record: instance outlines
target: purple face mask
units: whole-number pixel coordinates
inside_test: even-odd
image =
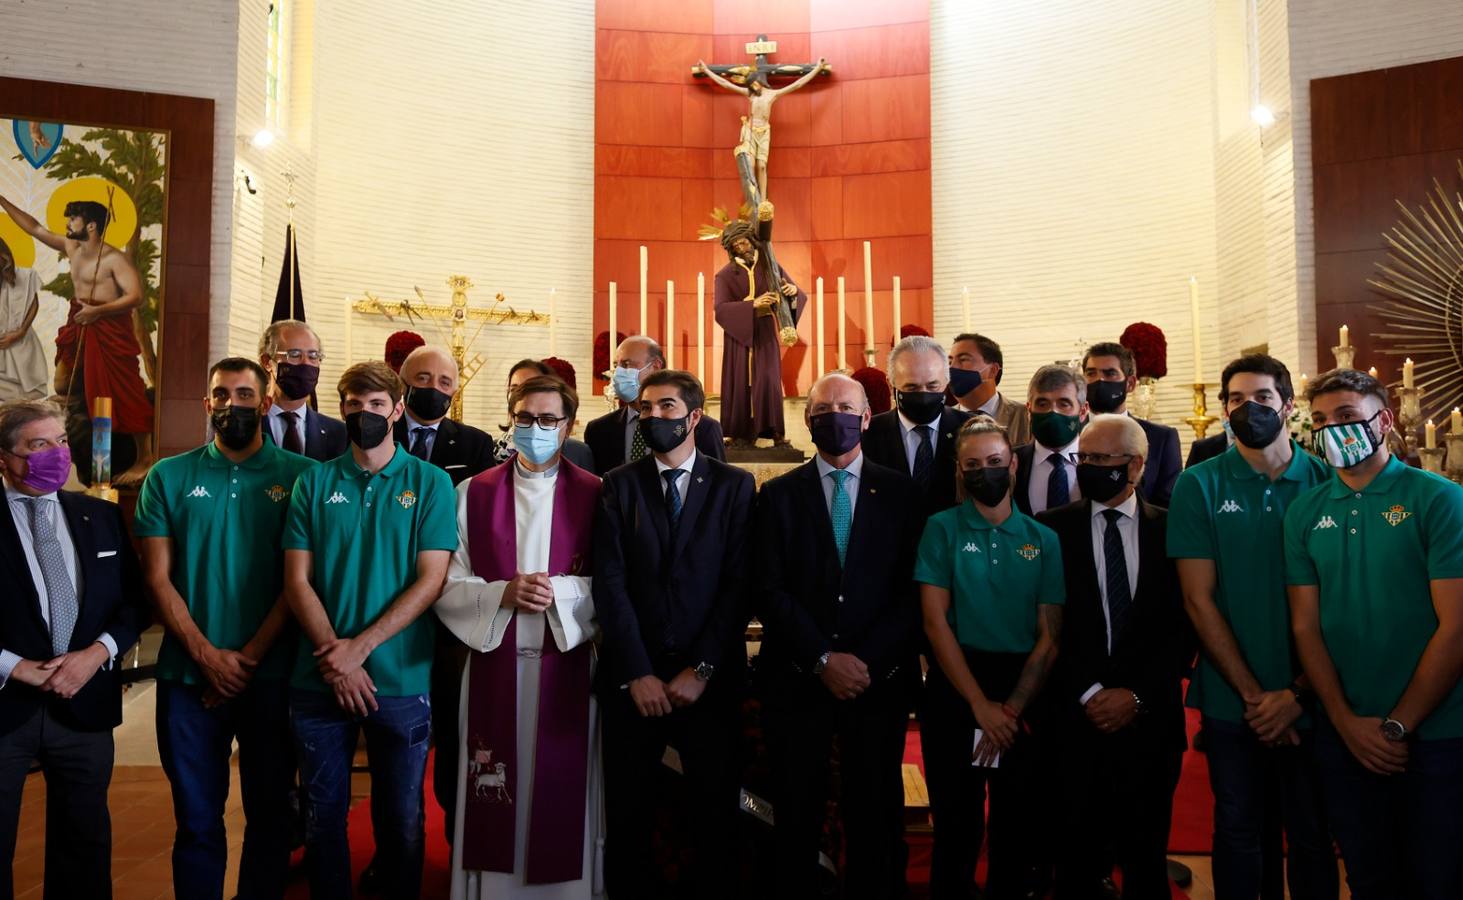
[[[50,493],[60,489],[68,479],[71,462],[70,448],[66,446],[56,446],[37,451],[24,458],[27,463],[27,472],[21,482],[41,493]]]

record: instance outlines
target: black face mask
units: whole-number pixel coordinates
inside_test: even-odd
[[[1104,504],[1119,494],[1129,485],[1128,472],[1129,463],[1107,466],[1085,463],[1079,463],[1076,468],[1077,483],[1083,497]]]
[[[446,394],[433,388],[415,386],[408,388],[405,404],[418,420],[425,422],[437,420],[444,417],[452,401],[452,395]]]
[[[215,433],[227,449],[238,451],[242,450],[250,444],[259,431],[261,417],[258,408],[253,407],[229,406],[222,409],[212,411],[210,418]]]
[[[345,416],[345,423],[350,442],[365,452],[379,446],[390,433],[391,427],[388,417],[361,409]]]
[[[275,380],[283,396],[290,400],[297,400],[309,397],[316,388],[320,372],[319,366],[304,364],[293,365],[286,363],[276,363]]]
[[[1245,403],[1229,413],[1229,426],[1236,440],[1246,447],[1256,450],[1262,449],[1270,445],[1285,427],[1279,411],[1251,400]]]
[[[986,507],[995,507],[1008,495],[1011,483],[1009,466],[997,466],[962,470],[962,480],[966,497]]]
[[[841,456],[853,450],[860,443],[862,430],[862,415],[833,411],[812,415],[809,421],[812,441],[819,450],[833,456]]]
[[[910,420],[919,426],[933,423],[940,415],[944,408],[944,400],[945,396],[943,392],[909,392],[895,391],[898,409]]]
[[[1104,381],[1100,380],[1087,384],[1087,399],[1092,411],[1098,413],[1114,413],[1125,403],[1127,392],[1126,381]]]
[[[958,398],[963,397],[982,386],[984,380],[980,371],[963,369],[951,366],[949,370],[949,387],[952,394]]]
[[[689,414],[678,419],[662,418],[643,415],[639,418],[638,427],[648,446],[653,452],[664,454],[672,451],[681,445],[691,430]]]

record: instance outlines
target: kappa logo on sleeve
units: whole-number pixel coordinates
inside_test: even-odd
[[[1226,499],[1217,510],[1218,513],[1239,513],[1245,511],[1238,503],[1231,499]]]
[[[1339,527],[1335,520],[1329,515],[1324,515],[1316,523],[1312,530],[1334,529]]]
[[[325,502],[326,505],[345,504],[349,504],[350,500],[337,490],[333,492]]]
[[[193,498],[212,498],[211,494],[203,485],[195,485],[192,490],[187,493],[184,497]]]

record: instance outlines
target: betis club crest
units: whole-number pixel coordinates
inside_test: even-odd
[[[394,499],[405,509],[409,511],[415,503],[417,498],[414,492],[410,490],[406,490]]]
[[[1024,545],[1017,551],[1020,556],[1029,561],[1034,560],[1038,557],[1041,551],[1039,547],[1029,543]]]
[[[276,503],[280,503],[288,497],[289,493],[283,485],[275,484],[266,489],[266,496],[272,501]]]
[[[1381,514],[1388,524],[1394,527],[1398,526],[1404,521],[1412,516],[1412,512],[1407,511],[1402,505],[1398,504],[1392,506]]]

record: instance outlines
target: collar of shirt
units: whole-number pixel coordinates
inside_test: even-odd
[[[283,410],[277,403],[271,405],[266,415],[272,418],[280,418],[287,412],[294,414],[297,422],[302,423],[305,421],[308,408],[308,405],[303,405],[299,408],[295,410]]]
[[[1038,442],[1034,443],[1033,469],[1053,455],[1059,455],[1069,463],[1075,463],[1075,457],[1080,439],[1073,439],[1068,445],[1054,450],[1043,445]]]
[[[210,442],[205,449],[204,456],[207,463],[211,468],[226,468],[234,466],[252,470],[262,468],[268,464],[280,450],[270,441],[263,441],[260,448],[248,457],[236,463],[232,461],[219,450],[216,443]]]
[[[1002,395],[997,391],[987,401],[975,410],[971,411],[986,414],[994,419],[1002,401]]]
[[[1136,490],[1124,502],[1115,507],[1110,507],[1095,501],[1090,502],[1091,514],[1093,519],[1103,518],[1105,512],[1109,509],[1115,509],[1123,515],[1128,520],[1136,521],[1138,502]]]
[[[1254,469],[1240,452],[1232,454],[1221,454],[1221,459],[1225,460],[1228,476],[1236,480],[1249,480],[1268,479],[1267,475]],[[1290,463],[1277,480],[1299,481],[1304,475],[1308,467],[1302,454],[1306,453],[1292,437],[1291,441],[1292,457]]]
[[[415,460],[405,448],[399,443],[395,445],[392,458],[382,469],[375,473],[368,473],[356,463],[352,452],[348,451],[339,458],[342,473],[348,476],[390,477],[400,471],[408,465],[408,460]]]
[[[424,424],[417,421],[408,410],[405,414],[407,421],[406,420],[407,430],[409,435],[417,429],[422,428],[428,429],[435,433],[441,424],[442,419],[435,423],[429,424]]]
[[[919,423],[915,423],[906,417],[902,411],[898,411],[897,414],[903,435],[907,439],[909,435],[915,428],[920,427]],[[937,438],[940,427],[940,421],[942,414],[929,423],[924,423],[924,426],[930,428],[930,435],[932,442]]]
[[[1327,493],[1333,499],[1339,499],[1355,494],[1385,494],[1393,485],[1406,467],[1394,454],[1381,471],[1360,491],[1354,491],[1340,478],[1339,473],[1333,475],[1332,485]]]
[[[515,459],[515,477],[519,477],[527,479],[548,479],[556,477],[560,467],[558,463],[555,464],[547,470],[540,472],[531,471],[523,466],[521,458]]]
[[[58,493],[54,491],[49,493],[36,496],[26,494],[7,486],[6,490],[8,502],[13,505],[20,504],[28,509],[30,501],[43,501],[47,503],[59,503]]]
[[[862,451],[843,469],[856,481],[860,479],[864,458]],[[815,455],[814,459],[820,479],[827,479],[830,473],[835,471],[835,467],[830,464],[820,455]]]
[[[1028,518],[1016,508],[1013,501],[1010,513],[1006,519],[997,525],[991,524],[977,509],[974,502],[970,500],[961,502],[959,516],[962,527],[985,531],[995,530],[1005,533],[1015,533],[1023,520]]]
[[[693,445],[692,451],[682,463],[674,468],[681,472],[688,474],[692,473],[698,455]],[[667,471],[673,468],[665,464],[657,457],[653,455],[657,471],[658,476]]]
[[[625,420],[627,424],[635,423],[638,419],[640,415],[639,409],[633,405],[628,404],[623,408],[627,414]]]

